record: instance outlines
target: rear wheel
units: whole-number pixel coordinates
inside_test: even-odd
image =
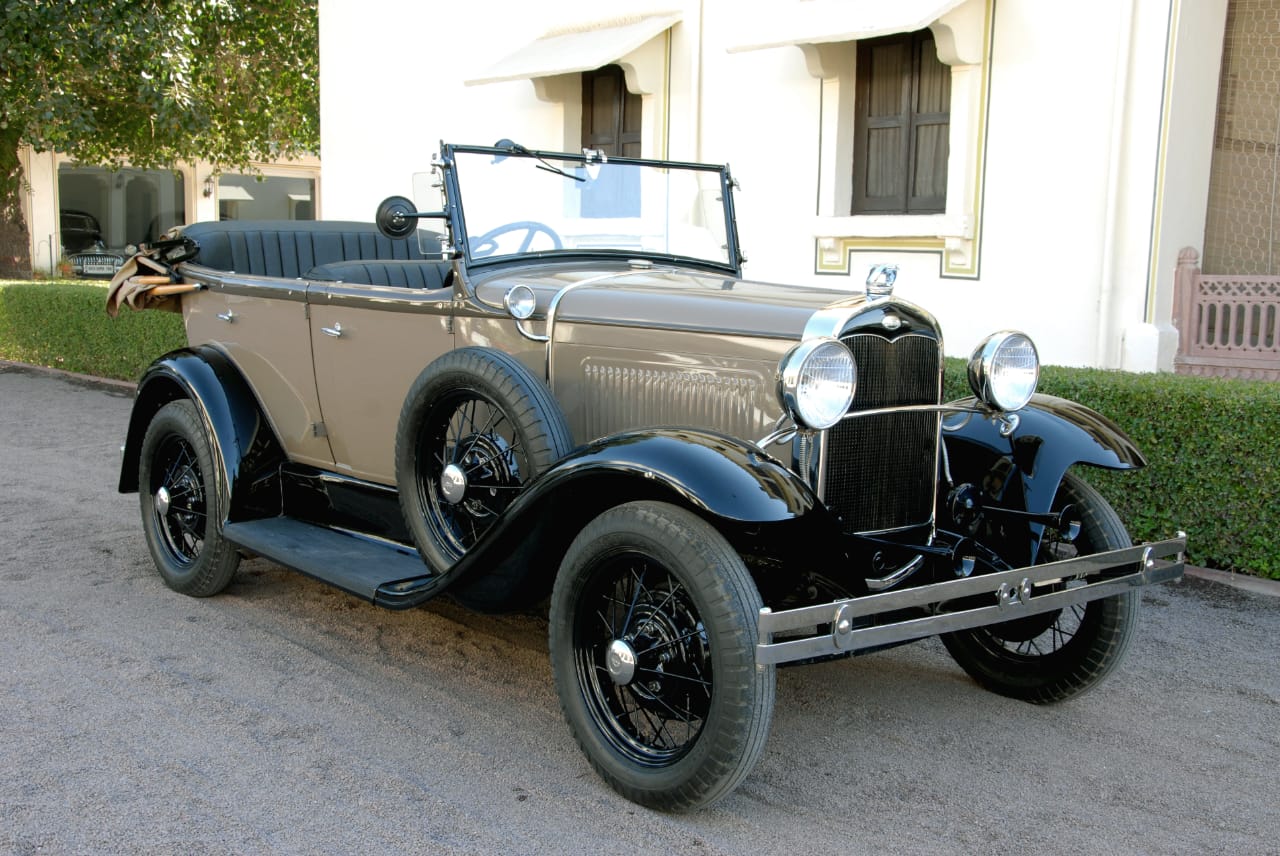
[[[474,547],[534,478],[572,450],[571,434],[548,387],[511,355],[485,348],[463,348],[444,354],[422,371],[407,396],[398,425],[396,457],[397,481],[404,519],[423,558],[438,574],[446,571]],[[507,609],[520,600],[520,581],[493,578],[482,574],[452,592],[472,608],[490,611]]]
[[[212,596],[226,588],[239,564],[239,554],[222,536],[222,498],[210,441],[194,404],[184,399],[167,404],[155,414],[144,436],[139,463],[139,491],[144,532],[153,561],[166,584],[176,591],[196,597]]]
[[[1035,703],[1052,703],[1079,695],[1097,684],[1118,665],[1129,645],[1137,620],[1140,593],[1133,591],[1007,622],[943,635],[941,639],[954,660],[980,684],[995,693]],[[1081,531],[1073,543],[1060,543],[1047,538],[1038,561],[1042,563],[1131,546],[1132,541],[1115,511],[1095,489],[1069,473],[1061,484],[1053,506],[1058,509],[1072,504],[1081,516]]]
[[[689,809],[708,804],[730,792],[753,768],[763,749],[771,721],[775,688],[775,667],[755,664],[756,623],[762,601],[740,557],[714,528],[686,510],[659,503],[631,503],[606,511],[584,528],[565,555],[551,598],[550,650],[557,689],[569,727],[595,769],[618,792],[640,804],[663,809]]]

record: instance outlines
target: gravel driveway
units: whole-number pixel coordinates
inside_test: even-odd
[[[682,817],[654,813],[621,800],[594,775],[560,719],[547,659],[545,614],[477,617],[445,601],[407,612],[386,612],[267,562],[247,561],[227,593],[201,601],[171,593],[153,570],[142,539],[135,496],[115,493],[120,446],[131,403],[129,393],[0,365],[0,852],[651,853],[1280,853],[1280,667],[1280,599],[1193,579],[1147,591],[1140,632],[1122,668],[1097,691],[1061,706],[1035,707],[987,694],[966,677],[935,640],[839,663],[780,670],[776,716],[765,757],[743,786],[713,809]]]

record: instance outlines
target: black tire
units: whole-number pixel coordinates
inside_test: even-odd
[[[740,557],[713,527],[688,511],[662,503],[638,502],[611,508],[581,530],[562,562],[551,597],[549,643],[554,676],[562,710],[574,736],[596,771],[619,793],[642,805],[665,810],[686,810],[706,805],[728,794],[755,767],[768,735],[775,697],[775,667],[755,664],[760,596]],[[626,673],[627,651],[634,655],[633,671]]]
[[[941,639],[954,660],[982,686],[1001,695],[1040,704],[1060,702],[1088,691],[1110,673],[1122,659],[1136,627],[1140,599],[1138,591],[1129,592],[1009,622],[942,635]],[[1081,515],[1081,531],[1073,544],[1048,542],[1041,548],[1040,563],[1131,546],[1133,542],[1115,511],[1095,489],[1069,473],[1064,479],[1054,500],[1055,509],[1071,503]]]
[[[221,528],[224,514],[222,477],[214,461],[210,440],[194,403],[180,399],[165,405],[157,412],[148,427],[142,443],[139,467],[139,487],[141,514],[148,548],[163,580],[172,590],[195,597],[211,596],[227,588],[241,560],[237,550],[223,538]]]
[[[397,429],[396,474],[402,511],[408,528],[423,558],[438,574],[446,571],[473,547],[528,483],[572,450],[571,433],[548,387],[512,356],[486,348],[464,348],[445,354],[426,367],[412,386],[404,404]],[[442,481],[447,471],[462,478],[447,488]]]

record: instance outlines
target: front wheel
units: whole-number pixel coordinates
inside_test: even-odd
[[[565,556],[552,592],[549,643],[555,681],[564,715],[577,741],[598,773],[618,792],[637,803],[660,809],[681,810],[703,806],[729,793],[755,766],[767,737],[774,703],[775,669],[755,664],[756,625],[762,600],[739,555],[711,525],[685,510],[661,503],[630,503],[605,511],[580,532]]]
[[[1137,620],[1140,593],[1133,591],[1003,623],[942,635],[942,641],[954,660],[982,686],[998,694],[1040,704],[1057,702],[1079,695],[1096,685],[1120,662],[1130,642]],[[1060,544],[1047,540],[1041,551],[1041,563],[1132,546],[1132,541],[1115,511],[1095,489],[1069,473],[1059,488],[1054,504],[1056,510],[1072,504],[1081,516],[1081,530],[1073,544]]]

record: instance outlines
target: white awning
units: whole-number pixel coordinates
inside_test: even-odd
[[[679,13],[662,13],[621,18],[551,31],[485,70],[480,76],[464,81],[470,85],[536,78],[587,71],[602,67],[622,58],[671,27],[681,19]]]
[[[791,45],[816,44],[852,41],[922,29],[962,4],[965,0],[819,0],[792,0],[767,6],[769,13],[755,15],[739,29],[727,52],[733,53]]]

